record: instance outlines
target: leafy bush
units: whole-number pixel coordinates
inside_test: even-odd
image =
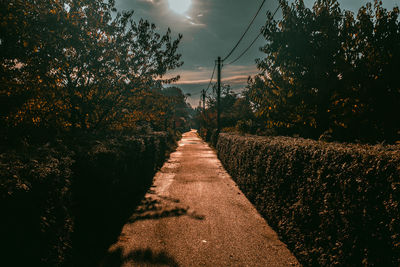
[[[400,216],[398,207],[400,199],[400,148],[395,146],[375,146],[329,143],[298,138],[280,137],[245,137],[236,135],[220,134],[217,147],[219,157],[225,167],[249,199],[288,245],[302,263],[307,266],[347,265],[354,266],[366,265],[387,266],[400,266]]]
[[[65,260],[71,241],[71,234],[74,226],[71,211],[71,181],[72,177],[71,168],[73,161],[73,153],[61,145],[43,145],[39,147],[27,146],[22,154],[15,151],[10,151],[0,154],[0,188],[1,206],[3,217],[3,224],[1,228],[1,235],[5,244],[3,262],[11,261],[13,266],[21,266],[29,263],[29,266],[38,266],[43,265],[56,266]]]

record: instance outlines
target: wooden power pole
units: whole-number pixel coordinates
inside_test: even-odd
[[[203,106],[203,113],[205,116],[205,98],[206,94],[204,88],[202,91]]]
[[[221,129],[220,120],[221,108],[220,104],[221,86],[221,57],[218,57],[217,64],[218,69],[217,74],[217,129],[218,133],[219,133]]]

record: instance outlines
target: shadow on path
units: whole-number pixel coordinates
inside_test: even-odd
[[[199,220],[203,220],[205,216],[200,215],[193,211],[187,206],[181,204],[179,199],[163,196],[156,195],[151,189],[148,195],[143,199],[141,203],[133,214],[128,221],[128,223],[133,223],[137,221],[144,220],[149,220],[160,219],[170,217],[176,217],[185,215],[191,218]]]
[[[108,248],[117,241],[123,227],[140,204],[145,195],[146,191],[145,187],[137,190],[131,197],[126,197],[123,201],[119,200],[115,200],[114,203],[106,203],[97,207],[87,208],[83,209],[87,211],[76,221],[80,224],[74,234],[74,240],[75,244],[73,254],[73,261],[68,266],[86,267],[97,266],[100,259],[104,258],[107,253]],[[150,184],[146,187],[149,188]]]
[[[187,206],[183,205],[180,200],[166,196],[158,195],[154,190],[150,189],[137,206],[134,212],[126,222],[126,224],[132,224],[138,221],[147,220],[157,220],[165,218],[170,218],[182,216],[187,216],[190,218],[197,220],[202,220],[206,217],[198,214]],[[149,248],[143,249],[139,249],[132,251],[125,255],[121,246],[118,246],[117,248],[110,250],[104,254],[103,258],[99,266],[106,267],[110,266],[113,267],[118,267],[126,264],[129,266],[137,266],[137,264],[143,264],[143,266],[148,266],[148,264],[173,267],[178,266],[178,263],[164,251],[153,251]],[[123,235],[122,233],[119,238]]]
[[[123,251],[122,248],[118,248],[111,253],[109,253],[104,261],[100,265],[100,267],[119,267],[125,264],[132,266],[142,265],[147,266],[150,264],[156,266],[160,265],[161,266],[175,267],[179,267],[179,265],[174,258],[164,251],[155,252],[149,248],[143,249],[134,250],[130,252],[126,255],[123,255]]]

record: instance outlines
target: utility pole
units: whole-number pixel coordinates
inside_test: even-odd
[[[206,94],[204,88],[202,91],[203,106],[203,113],[205,116],[205,98]]]
[[[205,90],[203,89],[201,94],[201,98],[203,102],[203,107],[202,114],[203,114],[201,122],[202,122],[203,126],[203,128],[206,128],[205,112]]]
[[[220,120],[221,108],[220,104],[221,88],[221,57],[218,57],[217,64],[218,69],[217,76],[217,129],[218,133],[219,133],[221,129]]]

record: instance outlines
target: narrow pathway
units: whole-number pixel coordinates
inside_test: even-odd
[[[224,169],[213,150],[197,136],[195,130],[184,134],[177,151],[171,154],[170,158],[156,175],[152,188],[146,195],[142,203],[124,227],[117,242],[109,248],[109,256],[102,262],[101,266],[210,266],[214,267],[233,266],[258,266],[262,267],[273,266],[299,266],[298,261],[278,238],[276,233],[272,230],[238,188]]]

